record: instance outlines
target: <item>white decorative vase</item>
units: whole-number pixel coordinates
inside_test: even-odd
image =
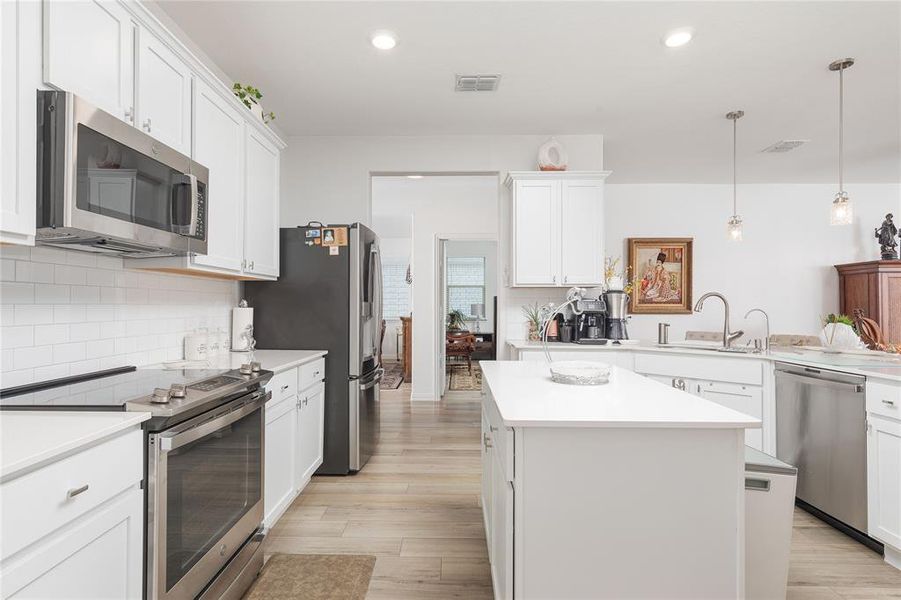
[[[568,158],[565,149],[556,139],[552,137],[538,148],[538,166],[541,171],[565,171],[567,168]]]

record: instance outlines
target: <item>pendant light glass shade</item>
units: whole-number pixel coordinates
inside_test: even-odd
[[[729,239],[737,242],[743,240],[742,219],[737,212],[737,171],[736,167],[737,155],[737,120],[744,116],[744,111],[738,110],[726,113],[726,118],[732,121],[733,127],[733,209],[733,213],[727,222],[727,231]]]
[[[846,58],[829,63],[829,70],[839,72],[839,137],[838,160],[838,181],[839,187],[831,206],[830,225],[849,225],[853,223],[853,206],[843,186],[843,72],[854,64],[854,58]]]
[[[733,215],[727,222],[727,232],[730,240],[735,241],[742,241],[743,238],[742,221],[741,217],[737,215]]]
[[[830,221],[831,225],[849,225],[853,223],[853,206],[846,192],[838,192],[835,197],[832,204]]]

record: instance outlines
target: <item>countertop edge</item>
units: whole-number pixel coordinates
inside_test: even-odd
[[[48,464],[60,460],[81,450],[111,438],[128,429],[138,426],[143,422],[151,418],[151,414],[147,412],[125,412],[111,414],[128,415],[128,417],[117,422],[100,426],[96,429],[79,437],[69,439],[57,446],[45,449],[27,457],[17,462],[0,467],[0,483],[4,483]],[[107,415],[112,413],[97,412],[96,415]],[[89,413],[78,412],[82,416]]]
[[[265,365],[264,368],[267,367],[275,373],[277,374],[313,361],[319,358],[324,357],[328,354],[328,350],[317,350],[313,351],[303,351],[306,352],[313,352],[310,355],[300,359],[293,360],[273,366]]]
[[[720,353],[709,350],[680,347],[676,346],[666,347],[636,344],[627,344],[618,346],[602,345],[583,345],[559,342],[549,343],[549,350],[557,350],[564,349],[583,352],[627,351],[632,352],[647,352],[661,354],[676,354],[696,356],[707,356],[713,358],[737,358],[745,360],[749,359],[770,362],[782,362],[802,366],[814,367],[826,370],[863,376],[867,378],[897,383],[901,383],[901,373],[897,374],[881,373],[877,371],[870,371],[866,368],[846,366],[828,366],[813,360],[797,357],[764,353]],[[524,340],[509,340],[505,343],[514,350],[542,351],[541,347],[532,342]],[[874,364],[871,368],[894,368],[889,366]]]

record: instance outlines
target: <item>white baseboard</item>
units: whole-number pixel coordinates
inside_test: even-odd
[[[886,544],[884,547],[884,556],[885,562],[889,564],[897,569],[901,570],[901,550],[896,549]]]

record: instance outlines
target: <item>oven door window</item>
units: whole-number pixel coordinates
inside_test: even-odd
[[[168,452],[166,472],[167,481],[166,502],[166,590],[170,590],[243,516],[261,500],[263,410],[257,410],[244,417],[202,438]]]
[[[179,171],[91,129],[80,123],[78,129],[76,208],[82,210],[168,232],[185,234],[191,225],[192,192],[189,178]]]

